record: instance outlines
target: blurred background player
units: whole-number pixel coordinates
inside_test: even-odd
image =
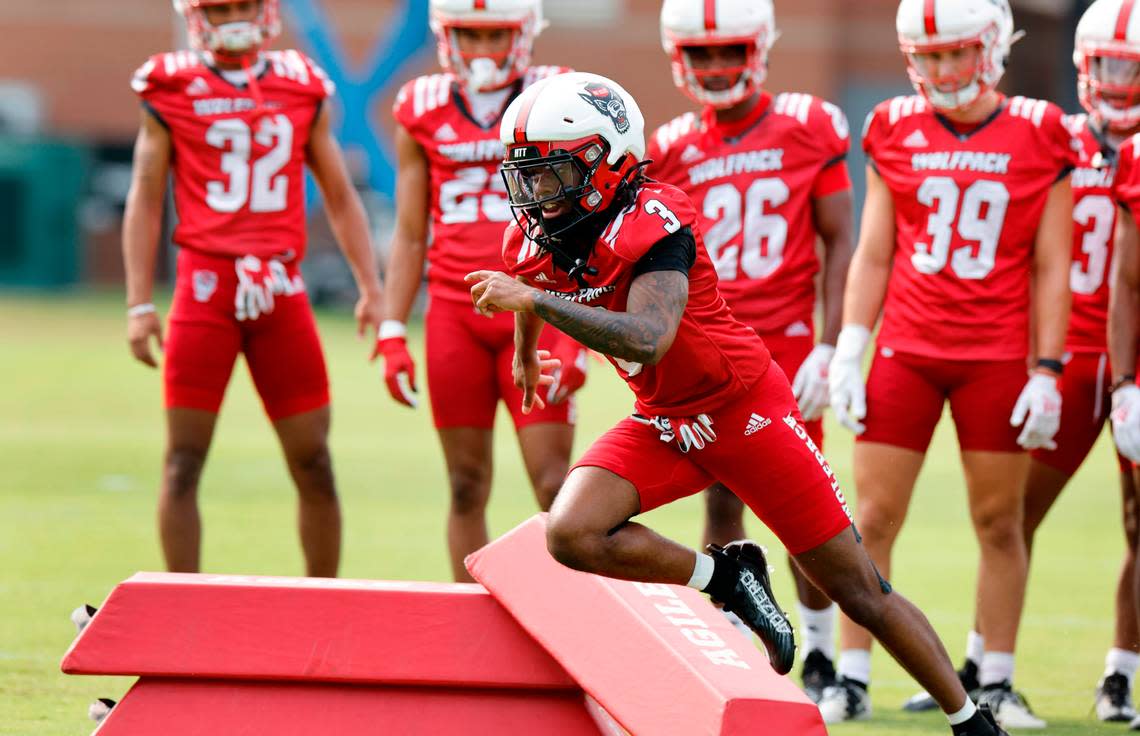
[[[1132,3],[1125,0],[1097,0],[1082,16],[1075,35],[1074,58],[1079,80],[1079,99],[1088,114],[1072,116],[1065,121],[1088,157],[1072,174],[1074,212],[1071,272],[1072,307],[1065,347],[1061,424],[1055,439],[1056,449],[1033,450],[1026,485],[1024,530],[1028,553],[1032,552],[1034,535],[1055,501],[1090,452],[1110,414],[1112,374],[1108,358],[1106,329],[1116,207],[1111,190],[1119,145],[1140,127],[1140,12],[1133,22]],[[1119,456],[1122,503],[1126,548],[1116,588],[1114,642],[1105,659],[1105,671],[1096,688],[1096,712],[1099,720],[1128,722],[1136,716],[1131,697],[1132,683],[1140,660],[1134,583],[1137,536],[1136,503],[1131,461]],[[959,673],[966,690],[975,691],[985,643],[976,629],[969,633],[966,659]],[[923,693],[907,703],[908,710],[923,710],[935,704]]]
[[[677,187],[643,178],[644,122],[636,102],[613,81],[594,74],[565,74],[545,80],[524,92],[508,109],[500,133],[508,151],[503,170],[518,224],[508,227],[502,256],[510,274],[485,270],[468,274],[473,301],[482,312],[517,312],[515,379],[531,407],[542,384],[543,361],[537,338],[545,321],[605,355],[636,395],[636,414],[621,421],[591,445],[568,476],[547,521],[547,546],[554,557],[568,567],[620,579],[690,585],[736,612],[763,641],[775,671],[786,674],[794,664],[794,634],[772,596],[764,552],[750,541],[708,546],[710,554],[699,554],[633,521],[634,516],[698,492],[717,480],[734,490],[780,539],[805,572],[849,614],[872,629],[906,669],[935,690],[955,734],[1001,734],[987,711],[977,709],[960,685],[942,645],[922,613],[881,579],[856,537],[841,489],[828,463],[805,431],[789,383],[755,331],[736,319],[720,295],[715,270],[702,240],[693,203]],[[541,275],[553,283],[531,287]]]
[[[197,504],[198,482],[236,355],[243,353],[258,392],[277,433],[299,495],[299,525],[307,576],[335,576],[338,567],[341,535],[340,515],[327,439],[330,421],[328,383],[320,341],[299,269],[306,247],[303,173],[306,163],[320,187],[331,226],[351,267],[360,293],[355,312],[361,335],[379,325],[382,299],[365,213],[347,173],[340,148],[331,134],[326,100],[334,91],[322,71],[298,51],[263,51],[279,31],[277,0],[175,0],[174,7],[184,16],[193,50],[155,55],[137,71],[131,85],[143,103],[124,224],[123,251],[127,281],[128,335],[131,351],[138,360],[153,367],[152,339],[162,348],[168,438],[159,508],[159,527],[166,564],[171,571],[193,572],[199,569],[201,528]],[[173,172],[175,206],[180,219],[172,238],[179,248],[176,287],[165,341],[151,296],[168,172]]]
[[[976,614],[986,650],[980,662],[980,697],[1005,727],[1042,728],[1045,724],[1012,689],[1014,649],[1028,572],[1023,527],[1028,450],[1054,447],[1062,408],[1058,387],[1068,314],[1073,205],[1069,173],[1079,158],[1059,108],[1047,102],[1017,97],[1007,99],[995,90],[1014,39],[1012,14],[1004,0],[902,0],[897,12],[897,32],[918,96],[895,98],[880,104],[868,118],[863,144],[870,160],[862,230],[845,298],[844,325],[830,369],[831,404],[838,420],[859,435],[854,457],[859,531],[868,550],[884,576],[891,571],[891,549],[901,529],[930,438],[948,399],[958,436],[971,516],[980,547]],[[828,722],[869,717],[870,634],[846,618],[843,622],[837,684],[825,693],[820,708]],[[881,309],[884,318],[866,388],[862,376],[863,355]],[[1033,322],[1035,359],[1027,379]]]
[[[777,35],[772,4],[766,0],[665,0],[660,18],[663,44],[672,61],[674,82],[683,93],[703,108],[700,114],[689,112],[660,127],[648,140],[649,175],[679,187],[695,202],[705,243],[720,280],[720,289],[737,319],[754,328],[788,377],[808,432],[818,448],[823,444],[822,414],[828,402],[827,369],[841,324],[844,285],[853,247],[852,192],[845,159],[849,144],[849,126],[840,108],[807,94],[785,93],[773,96],[763,89],[769,51]],[[792,564],[797,586],[804,687],[814,702],[834,679],[835,606]],[[723,545],[745,537],[742,501],[718,483],[706,491],[706,523],[703,542]],[[820,268],[816,240],[822,239],[824,320],[820,344],[814,342],[815,277]]]
[[[485,516],[492,480],[493,425],[499,400],[505,401],[514,422],[526,470],[541,508],[547,510],[568,469],[573,437],[574,410],[570,394],[585,382],[586,351],[549,331],[542,344],[563,359],[558,382],[549,388],[546,407],[523,416],[520,394],[512,382],[513,319],[504,313],[489,320],[473,311],[463,276],[474,268],[499,266],[503,231],[512,214],[498,169],[503,150],[498,138],[498,123],[508,103],[534,81],[565,69],[530,66],[533,41],[544,26],[540,0],[431,0],[431,23],[444,73],[420,77],[405,84],[395,102],[395,145],[398,157],[396,226],[386,273],[385,318],[378,335],[377,353],[384,355],[386,384],[395,401],[416,407],[415,365],[407,347],[405,324],[416,298],[427,258],[429,305],[425,320],[428,382],[433,416],[445,458],[450,490],[447,535],[452,570],[456,580],[472,580],[462,564],[465,556],[489,542]]]

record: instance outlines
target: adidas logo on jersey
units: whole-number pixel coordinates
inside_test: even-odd
[[[744,432],[745,436],[750,436],[767,427],[771,424],[771,420],[758,414],[753,413],[750,418],[747,426]]]
[[[681,162],[686,164],[691,163],[703,157],[704,153],[696,146],[690,143],[683,152],[680,158]]]
[[[450,124],[446,123],[438,129],[434,135],[434,139],[438,141],[454,141],[459,137]]]
[[[185,89],[185,93],[190,96],[199,96],[213,93],[209,85],[203,77],[195,77],[194,80],[189,83]]]
[[[909,148],[924,148],[930,146],[929,142],[923,133],[921,129],[917,129],[903,141],[903,146]]]

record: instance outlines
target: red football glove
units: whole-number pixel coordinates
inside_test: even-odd
[[[395,401],[415,409],[418,405],[417,391],[415,380],[415,363],[407,348],[406,339],[402,336],[377,340],[372,359],[383,354],[385,367],[385,381],[390,394]]]
[[[561,366],[553,371],[554,382],[548,389],[546,402],[551,405],[561,403],[583,386],[587,379],[588,357],[588,349],[569,337],[562,335],[552,347],[551,357],[561,361]]]

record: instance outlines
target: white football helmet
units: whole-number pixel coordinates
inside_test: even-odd
[[[473,92],[483,92],[504,88],[522,77],[530,65],[534,41],[545,25],[542,13],[542,0],[430,0],[430,26],[436,38],[438,59],[441,66],[451,72]],[[459,28],[509,28],[514,35],[510,48],[504,55],[478,56],[461,53],[455,34]]]
[[[185,19],[189,41],[193,48],[221,58],[240,59],[256,54],[280,34],[281,28],[278,0],[259,0],[260,7],[257,19],[251,22],[235,22],[215,26],[209,22],[205,10],[207,6],[224,4],[233,0],[172,0],[173,8]]]
[[[766,79],[768,53],[777,36],[771,0],[664,0],[660,20],[663,49],[670,55],[674,82],[682,92],[699,104],[722,108],[732,107],[751,96]],[[695,69],[686,48],[698,46],[724,46],[742,45],[746,47],[746,60],[742,66]],[[709,76],[739,77],[729,90],[710,91],[702,81]]]
[[[896,17],[896,26],[900,47],[907,59],[910,78],[916,90],[936,108],[943,110],[957,110],[965,107],[996,86],[1002,77],[1011,46],[1015,40],[1012,14],[1007,0],[901,0]],[[977,66],[967,75],[938,76],[929,72],[921,56],[925,54],[977,46],[979,50]],[[945,89],[953,83],[954,90]]]
[[[500,139],[507,150],[502,169],[515,219],[523,230],[540,245],[555,251],[577,226],[592,215],[607,209],[641,169],[645,153],[644,118],[635,100],[616,82],[596,74],[577,72],[548,77],[526,88],[507,108],[500,125]],[[557,209],[564,203],[557,217],[549,216],[549,209]]]
[[[1134,12],[1134,0],[1097,0],[1085,12],[1078,23],[1074,46],[1074,62],[1078,70],[1079,96],[1082,105],[1094,120],[1116,132],[1127,133],[1140,126],[1140,11]]]

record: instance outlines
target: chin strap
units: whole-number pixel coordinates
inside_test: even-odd
[[[239,58],[242,68],[245,72],[250,91],[256,105],[253,111],[253,117],[255,122],[267,112],[259,83],[250,63],[250,55],[246,54]],[[254,56],[255,59],[260,57]],[[268,64],[268,60],[264,63]]]

